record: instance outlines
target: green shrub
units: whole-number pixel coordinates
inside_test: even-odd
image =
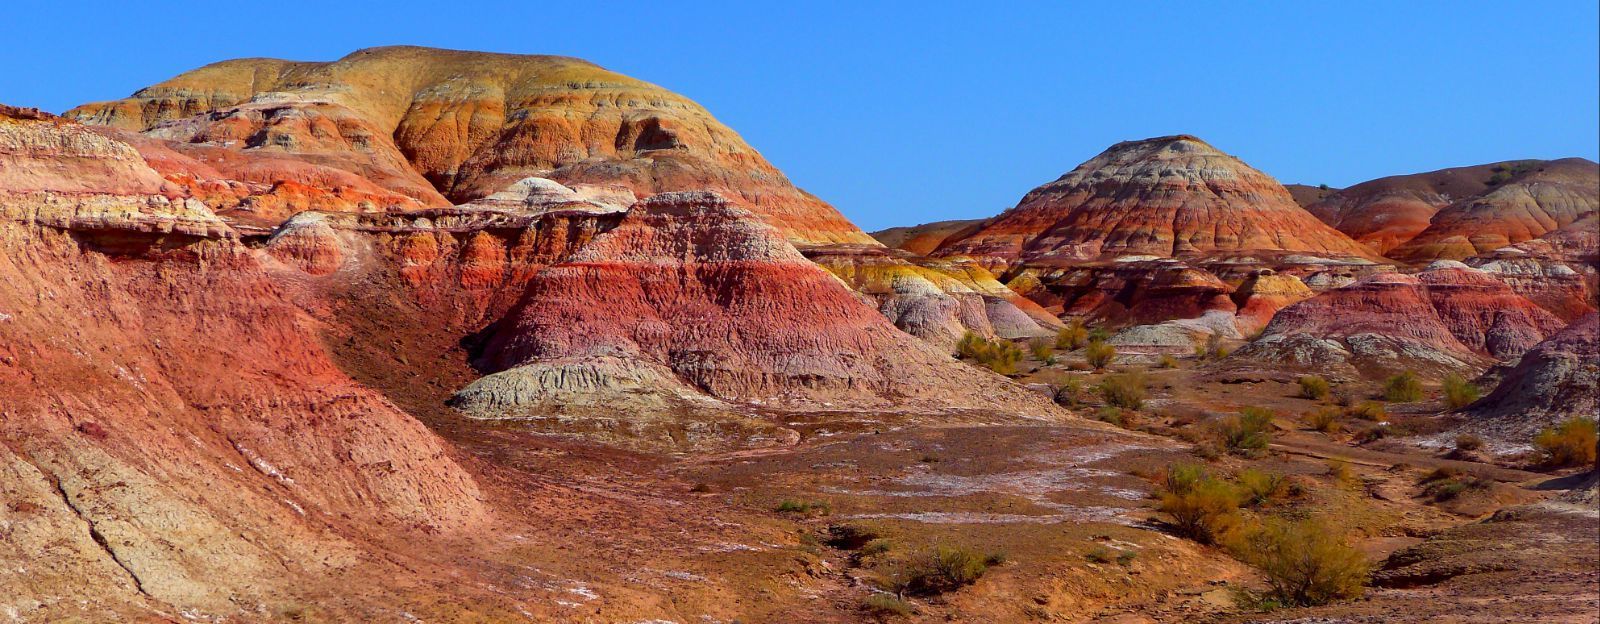
[[[1235,481],[1238,485],[1242,504],[1248,507],[1259,506],[1271,501],[1281,499],[1287,495],[1288,487],[1287,479],[1281,475],[1253,469],[1245,469],[1235,476]]]
[[[893,542],[886,538],[876,538],[867,542],[857,551],[860,556],[867,557],[885,554],[893,549]]]
[[[1076,350],[1083,347],[1088,342],[1088,331],[1083,322],[1077,318],[1069,322],[1068,326],[1058,331],[1055,343],[1056,349],[1071,350]]]
[[[870,614],[877,616],[910,616],[914,611],[909,604],[893,595],[884,593],[876,593],[866,598],[863,602],[862,608]]]
[[[1458,375],[1450,374],[1443,381],[1442,387],[1446,404],[1453,410],[1460,409],[1478,400],[1481,395],[1481,391],[1477,386]]]
[[[1299,378],[1298,382],[1300,390],[1300,396],[1304,398],[1315,400],[1321,400],[1329,396],[1331,390],[1329,382],[1325,379],[1319,376],[1313,375],[1307,375]]]
[[[1117,373],[1106,376],[1097,387],[1099,393],[1102,399],[1106,404],[1117,407],[1134,410],[1140,409],[1143,405],[1147,385],[1144,377],[1141,373],[1134,371]]]
[[[1216,430],[1225,449],[1232,453],[1250,456],[1258,455],[1267,449],[1271,440],[1271,423],[1274,413],[1263,408],[1247,407],[1240,414],[1223,419],[1217,423]]]
[[[1597,451],[1597,426],[1595,421],[1581,417],[1573,417],[1554,427],[1547,428],[1535,437],[1534,443],[1545,455],[1546,461],[1549,465],[1558,467],[1587,465],[1596,463]]]
[[[1065,407],[1073,408],[1078,407],[1082,401],[1083,383],[1079,377],[1073,376],[1064,376],[1054,390],[1052,398],[1054,402]]]
[[[1360,597],[1368,580],[1370,568],[1364,556],[1357,550],[1349,546],[1340,534],[1321,522],[1314,520],[1291,521],[1271,519],[1246,533],[1239,550],[1244,560],[1262,571],[1274,596],[1285,604],[1306,606],[1326,604],[1334,601]]]
[[[1102,406],[1096,413],[1096,420],[1114,425],[1120,427],[1125,427],[1128,420],[1123,409],[1118,407],[1109,406]]]
[[[1055,348],[1049,339],[1039,338],[1030,341],[1029,346],[1030,354],[1037,360],[1046,364],[1053,364]]]
[[[1383,394],[1384,399],[1390,402],[1415,402],[1423,399],[1423,389],[1420,381],[1412,371],[1405,371],[1389,378],[1385,383]]]
[[[991,341],[968,330],[956,344],[957,355],[965,359],[974,360],[980,365],[1002,375],[1010,375],[1016,373],[1016,366],[1023,356],[1022,350],[1011,342],[1003,339]]]
[[[1103,369],[1110,364],[1116,355],[1116,351],[1114,347],[1099,340],[1093,340],[1085,348],[1085,357],[1087,361],[1094,369],[1098,370]]]
[[[1103,328],[1094,328],[1089,331],[1088,338],[1088,342],[1105,342],[1109,340],[1112,334],[1107,330]]]
[[[1127,566],[1131,565],[1138,555],[1138,552],[1133,550],[1123,550],[1118,554],[1116,559],[1119,564],[1123,566]]]
[[[1113,551],[1103,546],[1097,546],[1084,554],[1085,559],[1091,562],[1101,564],[1110,563],[1114,558]]]
[[[1312,412],[1307,413],[1304,419],[1308,427],[1313,430],[1325,433],[1335,433],[1339,431],[1340,425],[1337,418],[1342,414],[1339,409],[1326,406]]]

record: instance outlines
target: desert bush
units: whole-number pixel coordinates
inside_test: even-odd
[[[1247,407],[1240,414],[1221,419],[1216,426],[1216,431],[1224,447],[1231,453],[1249,456],[1258,455],[1266,450],[1271,440],[1271,421],[1274,413],[1263,408]]]
[[[826,542],[831,547],[843,550],[858,550],[862,548],[868,543],[883,538],[875,529],[858,525],[835,525],[827,527],[828,536]]]
[[[1164,369],[1173,369],[1178,367],[1178,360],[1169,354],[1163,354],[1158,361],[1158,367]]]
[[[1117,352],[1114,347],[1102,341],[1096,340],[1089,343],[1085,348],[1085,357],[1088,363],[1097,370],[1103,369],[1112,362]]]
[[[1215,359],[1220,359],[1229,355],[1229,350],[1223,345],[1222,338],[1219,334],[1213,333],[1207,336],[1206,342],[1202,345],[1197,345],[1194,350],[1195,357],[1202,360]]]
[[[1338,419],[1341,414],[1340,409],[1325,406],[1317,410],[1307,413],[1304,419],[1307,426],[1313,430],[1325,433],[1335,433],[1339,431],[1340,425]]]
[[[1377,422],[1386,419],[1386,411],[1383,404],[1375,401],[1364,401],[1350,408],[1348,412],[1350,416],[1364,420]]]
[[[1271,519],[1247,532],[1238,549],[1244,560],[1261,570],[1267,579],[1272,594],[1282,603],[1303,606],[1319,605],[1360,596],[1368,580],[1370,568],[1364,556],[1357,550],[1348,545],[1342,535],[1317,520],[1292,521]]]
[[[1022,350],[1010,341],[1001,339],[991,341],[969,331],[956,344],[957,353],[962,358],[974,360],[980,365],[1002,375],[1010,375],[1016,373],[1016,366],[1023,356]]]
[[[1326,475],[1337,484],[1346,485],[1354,483],[1356,479],[1349,462],[1341,459],[1335,458],[1327,461],[1326,466]]]
[[[1423,399],[1423,389],[1420,381],[1414,372],[1408,370],[1387,379],[1383,391],[1383,396],[1386,401],[1393,402],[1415,402]]]
[[[1103,546],[1097,546],[1084,554],[1085,559],[1091,562],[1101,564],[1110,563],[1115,557],[1113,551]]]
[[[881,617],[890,616],[909,616],[914,612],[909,604],[896,596],[884,593],[876,593],[866,598],[862,604],[862,608],[870,614]]]
[[[1120,427],[1126,427],[1129,420],[1124,409],[1117,407],[1116,406],[1102,406],[1096,413],[1096,420],[1104,422]]]
[[[940,545],[926,553],[914,563],[906,580],[906,590],[914,594],[930,595],[944,593],[974,583],[986,572],[988,567],[984,556],[966,548]]]
[[[1477,386],[1458,375],[1450,374],[1443,381],[1442,387],[1445,400],[1450,409],[1460,409],[1478,400],[1481,395],[1481,391]]]
[[[1449,466],[1443,466],[1431,472],[1422,479],[1423,493],[1437,502],[1442,502],[1451,500],[1470,490],[1488,490],[1492,485],[1492,481]]]
[[[1554,427],[1547,428],[1535,437],[1534,445],[1543,452],[1547,464],[1555,467],[1578,466],[1596,463],[1597,453],[1597,426],[1596,421],[1575,416]]]
[[[1055,345],[1056,349],[1071,350],[1076,350],[1083,347],[1088,342],[1088,331],[1082,320],[1074,319],[1066,327],[1059,330],[1056,336]]]
[[[1365,444],[1377,441],[1386,438],[1389,432],[1388,428],[1382,424],[1379,424],[1374,426],[1364,429],[1354,435],[1355,439],[1359,444]]]
[[[1123,550],[1117,554],[1116,560],[1119,565],[1126,566],[1131,565],[1138,555],[1138,552],[1133,550]]]
[[[1484,443],[1482,438],[1472,434],[1463,433],[1456,436],[1454,440],[1454,446],[1457,451],[1468,452],[1479,450],[1483,447]]]
[[[779,503],[775,510],[780,513],[794,513],[803,514],[818,513],[825,515],[831,512],[831,507],[827,502],[806,501],[802,501],[791,499],[785,499]]]
[[[1321,400],[1328,397],[1331,390],[1329,382],[1325,378],[1314,375],[1307,375],[1298,378],[1299,390],[1299,395],[1304,398],[1315,400]]]
[[[1054,358],[1055,348],[1049,339],[1041,338],[1030,341],[1029,346],[1030,354],[1037,360],[1045,364],[1054,364]]]
[[[1178,494],[1188,494],[1202,481],[1208,477],[1204,467],[1192,464],[1171,464],[1160,475],[1160,485],[1163,491]]]
[[[1088,342],[1107,342],[1111,337],[1111,333],[1107,330],[1103,328],[1092,328],[1088,334]]]
[[[1253,507],[1286,497],[1288,490],[1288,482],[1284,476],[1255,469],[1246,469],[1237,474],[1234,479],[1238,486],[1242,505],[1249,507]]]
[[[1145,378],[1141,373],[1133,371],[1108,375],[1098,384],[1097,389],[1103,401],[1107,404],[1112,406],[1134,410],[1140,409],[1143,404],[1147,386]]]
[[[1238,510],[1240,499],[1236,488],[1230,483],[1202,474],[1198,479],[1185,485],[1181,491],[1168,490],[1160,495],[1158,510],[1171,516],[1174,533],[1207,544],[1221,543],[1236,531],[1242,521]]]
[[[867,542],[857,551],[860,556],[865,557],[869,557],[884,554],[890,552],[893,548],[893,542],[886,538],[876,538]]]
[[[1065,407],[1073,408],[1078,406],[1082,401],[1083,383],[1081,379],[1075,376],[1064,376],[1059,384],[1055,386],[1052,397],[1054,402]]]

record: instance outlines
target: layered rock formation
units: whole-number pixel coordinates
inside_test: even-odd
[[[1543,429],[1575,416],[1594,418],[1600,411],[1600,316],[1592,312],[1528,351],[1492,392],[1465,411],[1471,420],[1466,428],[1518,446],[1525,444]]]
[[[1561,320],[1518,294],[1494,277],[1458,263],[1443,263],[1415,276],[1385,272],[1281,309],[1257,340],[1238,352],[1236,356],[1311,369],[1336,370],[1343,374],[1381,376],[1407,369],[1430,375],[1481,370],[1494,360],[1513,359],[1565,325]]]
[[[428,207],[469,201],[498,191],[525,177],[538,176],[562,182],[620,184],[642,195],[675,190],[711,189],[750,209],[799,244],[868,243],[872,240],[822,201],[798,189],[733,132],[692,101],[660,88],[572,58],[463,52],[411,47],[363,49],[334,62],[297,62],[268,59],[241,59],[209,65],[139,91],[128,99],[86,105],[69,112],[68,117],[189,144],[211,146],[347,171]],[[285,181],[327,188],[287,173]]]
[[[1388,252],[1389,257],[1406,262],[1421,263],[1439,259],[1461,260],[1506,246],[1534,239],[1595,214],[1600,207],[1600,164],[1575,158],[1552,161],[1518,161],[1495,173],[1507,176],[1484,193],[1456,201],[1434,215],[1425,229]]]
[[[1600,291],[1600,215],[1592,215],[1537,238],[1469,258],[1466,263],[1496,276],[1521,294],[1565,320],[1575,320],[1597,309],[1596,293]]]
[[[658,194],[634,206],[615,227],[599,234],[579,251],[533,276],[517,306],[490,331],[477,365],[493,373],[458,394],[458,404],[471,414],[490,418],[597,407],[615,410],[619,404],[664,410],[730,403],[776,407],[816,407],[837,402],[855,407],[920,406],[925,409],[1003,407],[1041,416],[1050,412],[1043,402],[998,378],[972,373],[939,351],[897,330],[830,274],[809,261],[775,231],[732,203],[708,192]],[[566,401],[581,392],[591,395],[575,408]]]
[[[872,233],[873,238],[888,247],[897,248],[919,255],[929,255],[948,239],[961,236],[966,232],[980,226],[985,221],[980,219],[971,220],[954,220],[935,222],[913,226],[895,227]]]
[[[1381,253],[1387,253],[1427,229],[1436,213],[1455,202],[1479,196],[1491,189],[1488,182],[1495,174],[1494,168],[1512,166],[1515,162],[1453,168],[1418,174],[1391,176],[1365,182],[1316,198],[1304,204],[1308,211],[1345,234]]]
[[[1192,136],[1182,135],[1119,143],[1055,181],[1032,190],[1017,205],[974,231],[943,242],[936,255],[966,255],[1001,263],[1073,262],[1126,255],[1189,257],[1217,253],[1305,252],[1344,257],[1372,257],[1374,253],[1313,217],[1297,205],[1284,187],[1268,176]]]

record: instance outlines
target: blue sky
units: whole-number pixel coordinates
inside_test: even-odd
[[[118,3],[82,2],[9,14],[0,43],[0,102],[60,111],[81,102],[115,98],[199,65],[245,55],[329,61],[361,47],[396,44],[577,56],[685,94],[705,105],[805,188],[833,203],[864,228],[993,215],[1116,141],[1179,133],[1193,133],[1284,181],[1342,186],[1379,176],[1508,159],[1579,156],[1597,160],[1600,127],[1600,15],[1595,1],[1501,2],[1133,2],[810,4],[803,7],[756,2],[699,4],[582,2],[509,4],[416,2]]]

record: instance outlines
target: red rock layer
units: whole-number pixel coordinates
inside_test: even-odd
[[[1465,412],[1471,418],[1470,429],[1487,433],[1516,445],[1524,444],[1542,429],[1574,416],[1593,418],[1600,412],[1600,316],[1591,313],[1529,350],[1493,391]]]
[[[1426,173],[1386,177],[1358,184],[1319,198],[1306,206],[1308,211],[1352,238],[1382,253],[1387,253],[1427,229],[1433,217],[1438,211],[1456,201],[1480,195],[1491,188],[1488,182],[1495,173],[1495,167],[1505,167],[1516,163],[1497,163],[1485,165],[1445,169]]]
[[[1531,240],[1595,214],[1600,208],[1600,165],[1586,160],[1573,158],[1547,162],[1523,161],[1506,170],[1510,177],[1483,194],[1457,201],[1435,214],[1426,229],[1389,252],[1395,260],[1420,263],[1438,259],[1460,260],[1506,246]]]
[[[1013,289],[1044,306],[1046,310],[1064,317],[1085,317],[1105,326],[1114,327],[1159,323],[1166,320],[1195,318],[1214,311],[1232,314],[1238,309],[1230,298],[1233,288],[1210,273],[1169,258],[1123,262],[1083,264],[1069,268],[1030,268],[1021,271],[1008,282]]]
[[[930,255],[947,239],[960,236],[968,230],[981,226],[983,219],[973,220],[956,220],[936,222],[913,226],[897,227],[871,233],[873,237],[885,246],[901,249],[919,255]]]
[[[140,91],[129,99],[85,105],[67,113],[71,118],[164,137],[275,156],[348,171],[429,206],[480,198],[533,175],[570,183],[621,184],[642,195],[666,191],[707,189],[717,191],[760,215],[797,244],[868,243],[873,242],[826,203],[798,189],[733,132],[692,101],[657,87],[572,58],[479,53],[407,47],[365,49],[328,63],[243,59],[209,65]]]
[[[1047,405],[997,377],[972,374],[944,353],[895,329],[834,277],[813,264],[772,230],[738,207],[710,193],[674,193],[655,196],[636,205],[616,227],[599,235],[575,255],[536,274],[517,306],[492,331],[478,365],[497,372],[462,395],[467,410],[517,411],[536,406],[565,380],[618,388],[617,375],[625,375],[628,387],[647,383],[681,398],[688,387],[725,401],[805,406],[840,401],[853,406],[939,406],[943,408],[1002,406],[1038,415],[1050,412]]]
[[[1600,215],[1592,215],[1537,238],[1469,258],[1466,263],[1492,274],[1508,284],[1514,290],[1565,320],[1573,321],[1597,310],[1596,293],[1600,291]]]
[[[1413,277],[1391,273],[1372,276],[1282,309],[1266,327],[1261,338],[1238,352],[1238,356],[1303,366],[1338,365],[1375,375],[1409,369],[1431,374],[1472,370],[1494,359],[1512,359],[1562,327],[1561,321],[1487,274],[1463,267],[1434,269]]]
[[[1117,144],[1057,180],[1032,190],[1017,206],[992,219],[977,230],[944,242],[935,254],[997,258],[1000,262],[1073,262],[1120,255],[1192,256],[1218,252],[1289,251],[1373,258],[1373,252],[1311,216],[1294,202],[1287,190],[1275,180],[1191,136],[1171,136]]]

